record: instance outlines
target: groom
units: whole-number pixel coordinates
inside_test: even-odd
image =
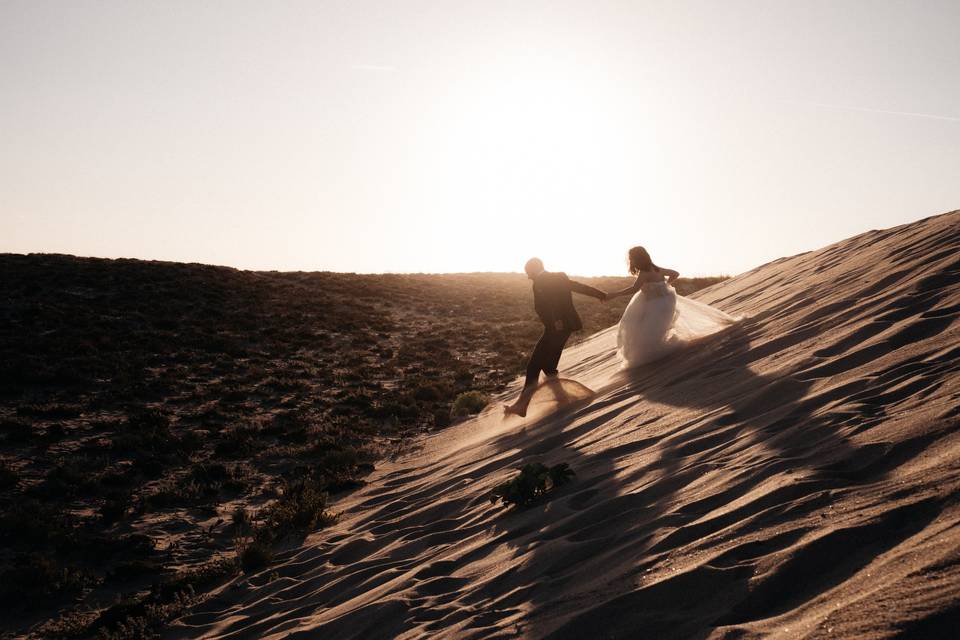
[[[606,300],[607,294],[601,290],[570,280],[564,272],[547,272],[540,258],[532,258],[525,264],[525,271],[529,279],[533,280],[534,307],[544,326],[544,330],[531,355],[527,365],[525,385],[517,402],[505,407],[505,413],[524,416],[531,397],[538,383],[541,370],[549,379],[558,376],[557,366],[564,346],[572,332],[582,329],[582,322],[573,305],[571,292],[592,296],[602,301]]]

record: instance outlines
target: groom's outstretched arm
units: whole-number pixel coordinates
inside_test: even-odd
[[[607,300],[607,294],[603,291],[591,286],[580,283],[572,280],[568,280],[571,291],[596,298],[602,301]]]

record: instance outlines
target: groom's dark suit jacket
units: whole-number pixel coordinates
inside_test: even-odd
[[[548,330],[575,331],[582,329],[582,321],[574,307],[571,292],[575,292],[602,299],[605,294],[598,289],[569,279],[565,273],[544,271],[536,276],[533,280],[534,304],[536,312],[545,326]]]

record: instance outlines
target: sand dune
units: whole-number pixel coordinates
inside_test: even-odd
[[[344,514],[337,526],[314,534],[265,572],[235,580],[172,627],[170,637],[269,638],[517,637],[562,638],[950,637],[960,616],[960,290],[960,211],[892,229],[869,232],[813,252],[776,261],[696,294],[696,298],[747,318],[740,324],[667,360],[622,373],[614,357],[615,330],[602,331],[564,354],[561,371],[597,393],[558,412],[534,412],[526,419],[502,419],[497,408],[424,440],[416,453],[379,468],[367,486],[334,506]],[[578,476],[546,503],[521,511],[490,504],[485,494],[525,462],[569,463]]]

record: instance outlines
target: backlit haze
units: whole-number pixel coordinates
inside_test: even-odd
[[[321,2],[56,2],[3,0],[0,11],[0,252],[49,252],[213,263],[252,269],[361,271],[520,271],[526,258],[538,254],[553,269],[588,275],[624,273],[626,248],[644,243],[656,262],[690,275],[731,274],[873,228],[887,227],[960,207],[960,2],[810,1],[756,2],[516,2]]]

